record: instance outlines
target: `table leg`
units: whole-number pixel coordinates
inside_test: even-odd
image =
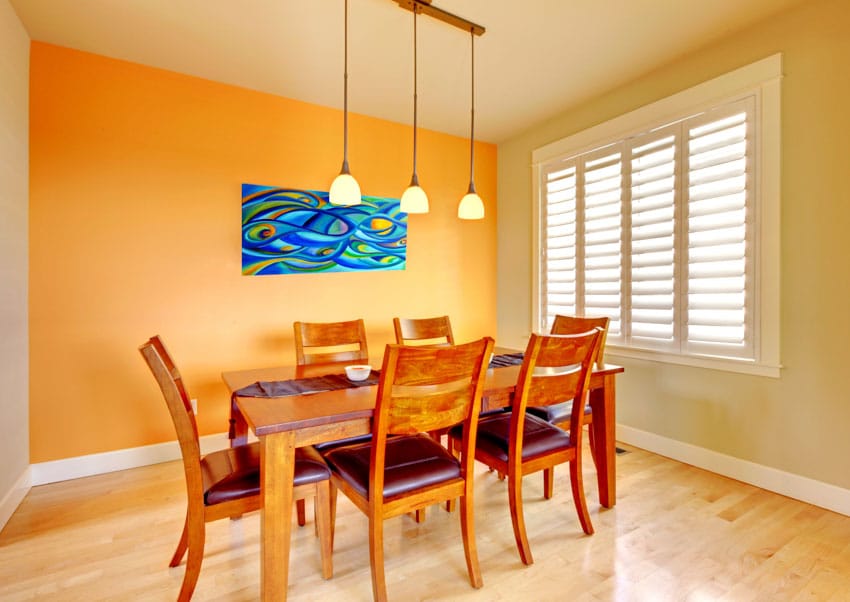
[[[264,601],[285,600],[287,595],[293,489],[295,442],[294,432],[285,431],[260,437],[261,455],[261,487],[263,499],[263,507],[261,511],[261,597]]]
[[[611,508],[616,504],[616,448],[615,375],[605,375],[603,381],[603,386],[592,390],[589,395],[593,418],[590,426],[594,432],[595,454],[600,504],[604,507]]]
[[[229,437],[231,447],[234,447],[246,444],[248,439],[248,425],[238,406],[235,396],[230,399],[231,401]]]

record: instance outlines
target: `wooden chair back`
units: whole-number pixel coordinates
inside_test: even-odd
[[[401,345],[422,344],[430,345],[437,344],[455,345],[449,316],[438,316],[440,317],[407,319],[397,317],[393,319],[396,343]]]
[[[593,364],[596,360],[604,333],[600,326],[584,333],[567,335],[543,335],[532,333],[525,354],[518,378],[512,411],[511,432],[511,448],[513,453],[515,443],[521,452],[525,411],[527,407],[537,407],[572,401],[570,420],[571,446],[580,446],[584,411],[584,401],[589,385]]]
[[[415,434],[455,425],[466,419],[474,409],[476,394],[483,384],[483,374],[488,367],[481,354],[490,338],[458,346],[436,347],[412,347],[401,345],[387,345],[377,396],[376,414],[378,423],[376,427],[385,426],[388,434]]]
[[[474,442],[488,360],[495,342],[491,337],[457,346],[439,347],[414,347],[399,345],[388,345],[385,351],[374,416],[370,491],[383,491],[384,460],[383,453],[387,435],[408,435],[445,429],[463,422],[465,439]],[[467,467],[471,472],[475,449],[471,447],[461,456],[469,462]]]
[[[583,317],[560,315],[556,315],[550,330],[550,334],[576,334],[583,333],[598,327],[603,329],[602,339],[600,344],[596,362],[597,366],[601,368],[604,363],[603,357],[607,336],[610,319],[607,317]]]
[[[174,425],[181,451],[187,483],[188,495],[190,502],[203,499],[203,483],[200,464],[201,458],[197,425],[189,397],[178,369],[158,334],[139,347],[140,352],[156,380],[164,397]]]
[[[329,323],[311,323],[297,321],[293,323],[297,364],[301,365],[348,361],[355,363],[366,363],[369,358],[364,320],[357,320]]]

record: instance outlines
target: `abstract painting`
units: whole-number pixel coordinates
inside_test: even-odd
[[[361,204],[354,206],[336,206],[329,203],[327,192],[242,184],[242,275],[269,275],[406,269],[407,214],[400,211],[399,199],[363,196]]]

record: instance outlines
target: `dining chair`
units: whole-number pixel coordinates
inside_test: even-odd
[[[598,327],[604,329],[596,361],[596,365],[600,367],[604,364],[603,356],[609,323],[609,317],[581,317],[562,315],[555,315],[549,334],[578,334]],[[548,406],[528,408],[529,412],[542,418],[553,424],[566,427],[570,420],[572,405],[572,400]],[[543,471],[544,485],[544,498],[549,499],[553,496],[554,482],[554,472],[551,468]],[[596,447],[593,435],[593,430],[588,426],[588,440],[594,465],[596,464]],[[585,400],[583,424],[589,426],[592,422],[592,413],[590,404]]]
[[[394,330],[397,344],[406,345],[454,345],[454,340],[449,315],[430,318],[393,318]],[[416,522],[423,522],[425,518],[425,510],[423,509],[414,514]],[[443,431],[433,431],[430,435],[438,440],[447,433]]]
[[[176,568],[188,550],[186,568],[178,599],[185,602],[191,598],[199,576],[203,556],[206,523],[227,517],[234,518],[261,508],[260,483],[260,451],[258,443],[236,446],[201,456],[196,422],[189,395],[177,368],[159,336],[154,336],[138,348],[157,381],[170,412],[180,445],[187,488],[187,510],[181,537],[169,565]],[[319,538],[323,578],[332,578],[332,553],[330,507],[330,474],[327,466],[316,450],[309,448],[297,448],[295,458],[293,499],[316,498],[316,527]]]
[[[297,365],[302,366],[326,363],[349,361],[353,363],[363,364],[369,361],[365,324],[361,318],[355,320],[325,323],[305,322],[297,321],[293,323],[296,358]],[[369,439],[369,434],[361,436],[316,444],[315,448],[321,452],[335,446],[364,441]],[[299,525],[304,525],[306,521],[305,500],[297,500],[296,506]]]
[[[359,319],[356,320],[328,323],[293,322],[297,365],[301,366],[311,364],[350,361],[354,363],[366,363],[369,358],[364,321]]]
[[[455,341],[453,335],[449,316],[438,316],[440,317],[407,319],[397,317],[393,319],[394,330],[397,344],[409,345],[428,344],[446,344],[453,345]]]
[[[494,343],[492,338],[487,338],[457,346],[427,347],[388,345],[384,355],[373,420],[373,438],[368,442],[333,449],[324,454],[332,472],[331,525],[335,520],[336,489],[340,490],[368,517],[371,573],[374,599],[381,602],[387,599],[383,547],[383,520],[444,501],[461,497],[460,519],[468,575],[472,586],[479,589],[483,583],[479,566],[474,531],[473,496],[474,452],[478,420],[487,365]],[[458,444],[459,454],[457,458],[426,432],[462,424],[465,435]]]
[[[498,471],[507,475],[511,518],[517,547],[523,564],[530,565],[533,561],[525,527],[522,496],[522,479],[524,475],[551,468],[559,464],[568,463],[573,500],[583,531],[589,535],[594,531],[587,508],[582,479],[582,430],[583,400],[589,384],[592,362],[596,359],[603,331],[598,328],[586,333],[574,335],[531,335],[520,370],[510,412],[486,416],[479,421],[475,455],[475,459]],[[566,399],[573,399],[569,433],[526,411],[530,407],[545,407]],[[448,434],[455,450],[466,432],[456,426]]]

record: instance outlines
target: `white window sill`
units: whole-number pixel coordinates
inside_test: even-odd
[[[617,358],[637,359],[662,363],[672,364],[732,372],[774,378],[779,378],[781,374],[781,365],[760,364],[749,360],[740,360],[702,356],[686,356],[655,351],[619,347],[609,344],[605,347],[605,361],[611,363],[618,363]]]

